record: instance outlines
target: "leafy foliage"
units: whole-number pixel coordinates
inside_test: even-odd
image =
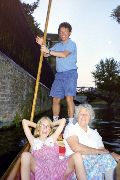
[[[120,5],[118,6],[117,7],[117,8],[112,11],[111,17],[114,17],[112,18],[116,19],[117,22],[120,23]]]
[[[18,127],[21,125],[19,123],[21,118],[19,114],[17,112],[16,114],[13,121],[17,128]]]
[[[115,99],[119,98],[120,92],[120,63],[119,63],[112,58],[108,59],[106,57],[106,60],[100,60],[100,63],[96,65],[96,70],[92,72],[92,74],[95,80],[98,92],[103,95],[104,95],[104,100],[106,100],[110,105]]]
[[[38,6],[40,0],[38,0],[32,4],[27,4],[23,2],[22,5],[25,11],[25,15],[27,20],[32,32],[35,34],[40,34],[40,32],[39,25],[41,25],[37,23],[32,15],[34,11]]]

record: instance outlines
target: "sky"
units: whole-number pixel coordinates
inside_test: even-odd
[[[52,3],[47,33],[58,33],[58,27],[61,22],[69,22],[72,26],[72,30],[71,39],[76,43],[77,47],[77,58],[78,74],[78,78],[77,87],[95,87],[94,79],[91,72],[95,70],[95,65],[99,63],[101,59],[105,60],[104,59],[113,57],[116,61],[120,61],[120,24],[117,23],[116,20],[110,17],[112,11],[120,4],[120,0],[52,0]],[[39,7],[35,10],[33,15],[38,23],[40,23],[40,30],[44,31],[47,11],[48,5],[49,0],[40,0]],[[36,0],[20,0],[23,2],[31,4]]]

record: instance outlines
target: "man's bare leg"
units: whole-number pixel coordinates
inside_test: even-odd
[[[62,99],[55,97],[53,99],[52,111],[53,109],[53,120],[58,120],[60,111],[60,100]]]
[[[66,99],[68,111],[68,116],[72,123],[74,116],[74,111],[75,107],[73,99],[73,96],[66,96]]]

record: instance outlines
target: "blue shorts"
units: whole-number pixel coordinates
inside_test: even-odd
[[[58,98],[62,99],[66,96],[75,96],[76,94],[77,80],[78,76],[76,68],[75,70],[71,70],[63,72],[60,72],[56,73],[54,82],[53,82],[50,93],[50,96],[54,97],[58,97]]]

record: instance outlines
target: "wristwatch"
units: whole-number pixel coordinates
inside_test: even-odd
[[[50,49],[48,54],[51,55],[51,51]]]

